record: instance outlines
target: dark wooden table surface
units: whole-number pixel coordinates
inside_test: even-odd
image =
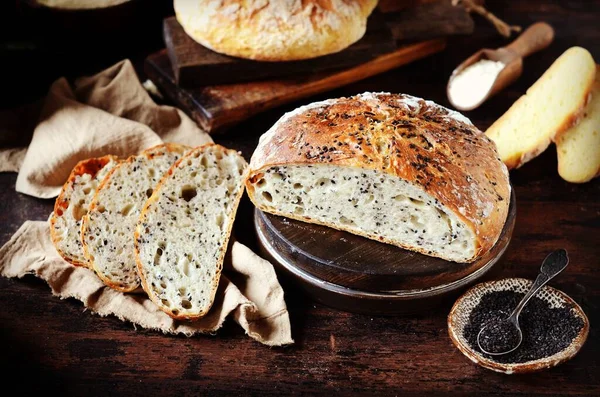
[[[501,264],[502,269],[495,277],[534,277],[542,258],[552,250],[564,246],[572,259],[568,269],[550,284],[570,294],[582,306],[592,323],[588,341],[578,356],[559,367],[539,373],[520,376],[505,376],[477,367],[460,354],[447,336],[446,317],[453,302],[448,301],[436,310],[409,317],[375,317],[340,312],[312,302],[292,285],[284,284],[296,344],[285,348],[268,348],[250,339],[230,320],[216,336],[184,338],[138,329],[113,317],[101,318],[86,312],[79,301],[54,299],[45,283],[30,276],[22,280],[0,279],[0,334],[3,389],[13,388],[26,394],[51,390],[76,395],[238,394],[245,393],[272,395],[292,393],[415,395],[460,394],[473,395],[600,395],[599,328],[600,310],[600,179],[581,185],[567,184],[557,175],[555,147],[551,146],[543,155],[510,174],[516,190],[518,214],[513,239]],[[487,0],[490,9],[511,22],[526,25],[543,19],[556,27],[556,39],[550,48],[527,59],[521,80],[477,110],[466,114],[483,130],[502,114],[566,48],[576,45],[584,46],[600,62],[600,1],[497,1]],[[1,74],[6,82],[1,105],[16,105],[45,92],[48,83],[63,73],[71,76],[100,69],[127,54],[137,60],[161,46],[159,34],[152,34],[129,51],[122,48],[104,57],[82,58],[68,51],[58,55],[25,47],[15,53],[5,45],[0,59],[12,74]],[[448,106],[444,85],[453,68],[468,55],[483,47],[497,47],[506,43],[478,17],[475,35],[452,39],[446,52],[316,98],[334,97],[368,91],[388,91],[414,94]],[[15,193],[16,174],[0,174],[0,244],[4,244],[26,219],[46,220],[53,204],[51,200],[41,200]],[[215,140],[220,143],[240,149],[248,159],[260,135],[284,112],[302,103],[296,103],[251,119]],[[249,203],[245,198],[235,231],[241,240],[253,246]],[[3,29],[14,42],[27,33],[11,20]]]

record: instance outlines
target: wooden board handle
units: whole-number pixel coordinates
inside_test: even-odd
[[[532,25],[521,34],[517,39],[507,46],[505,48],[515,52],[521,56],[525,57],[531,54],[548,47],[553,40],[554,36],[554,29],[548,24],[544,22],[539,22]]]

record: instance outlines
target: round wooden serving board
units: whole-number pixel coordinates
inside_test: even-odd
[[[256,210],[254,220],[261,250],[279,269],[296,280],[315,299],[327,305],[345,310],[373,314],[394,314],[407,313],[423,308],[426,303],[434,304],[441,297],[472,284],[490,270],[498,261],[508,246],[514,227],[516,215],[515,195],[513,190],[507,219],[499,240],[491,250],[473,263],[455,263],[405,250],[401,248],[323,226],[303,222],[266,213]],[[415,306],[415,300],[424,303]]]

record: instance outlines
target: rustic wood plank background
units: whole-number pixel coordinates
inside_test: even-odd
[[[68,395],[256,394],[261,395],[334,393],[338,394],[427,395],[449,394],[478,395],[600,395],[599,333],[600,313],[600,179],[584,185],[569,184],[558,178],[554,146],[549,148],[546,153],[510,175],[516,189],[518,214],[514,236],[497,277],[534,277],[545,254],[562,246],[569,251],[572,265],[551,284],[572,296],[584,308],[591,322],[591,331],[586,345],[575,359],[551,370],[535,374],[508,377],[477,367],[460,354],[447,337],[446,316],[453,302],[449,301],[436,310],[412,317],[374,317],[338,312],[312,302],[291,285],[284,285],[296,344],[286,348],[266,348],[249,338],[230,320],[216,336],[187,338],[164,336],[156,332],[141,330],[111,317],[105,319],[85,312],[80,302],[53,298],[46,284],[30,276],[20,280],[0,279],[0,336],[3,349],[0,361],[6,391],[14,387],[22,394],[56,391]],[[1,27],[0,62],[4,65],[2,107],[19,105],[41,96],[52,80],[64,73],[70,76],[93,72],[127,55],[139,63],[145,55],[160,48],[160,17],[150,24],[157,32],[135,37],[135,41],[69,49],[39,46],[20,20],[14,17],[14,2],[3,2],[0,19],[8,15]],[[490,1],[489,9],[510,22],[527,25],[544,19],[556,28],[556,39],[550,48],[527,59],[521,80],[477,110],[466,114],[483,130],[508,108],[562,52],[572,45],[583,45],[600,62],[600,1]],[[410,93],[448,106],[444,85],[454,66],[481,47],[497,47],[507,43],[477,16],[474,36],[452,39],[446,52],[313,99],[321,99],[372,90]],[[0,244],[4,244],[26,219],[46,220],[53,203],[14,193],[16,174],[0,174]],[[283,112],[302,104],[297,103],[259,115],[218,138],[218,142],[239,149],[248,159],[260,136]],[[243,242],[254,244],[250,221],[251,205],[245,199],[237,222],[236,233]]]

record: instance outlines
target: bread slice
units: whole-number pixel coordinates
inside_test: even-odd
[[[247,164],[239,154],[215,144],[209,144],[194,149],[182,158],[169,170],[145,205],[135,231],[136,262],[144,290],[159,307],[173,318],[182,319],[194,319],[204,316],[212,305],[218,285],[223,261],[236,212],[242,194]]]
[[[85,255],[93,269],[106,285],[123,292],[131,292],[140,286],[135,264],[133,233],[141,210],[145,202],[152,194],[161,177],[189,148],[185,146],[173,144],[164,144],[149,149],[128,159],[112,169],[100,186],[90,205],[89,213],[83,218],[81,234]]]
[[[562,54],[538,80],[528,89],[526,94],[517,100],[506,113],[502,116],[486,131],[486,135],[494,141],[502,159],[508,168],[517,168],[538,155],[546,149],[554,138],[576,124],[590,98],[596,71],[596,65],[590,53],[581,47],[572,47]]]
[[[600,174],[600,65],[598,65],[592,99],[585,111],[583,118],[578,124],[559,136],[556,142],[558,158],[558,170],[561,177],[568,182],[579,183],[587,182]]]
[[[464,116],[431,102],[407,95],[382,93],[365,93],[351,98],[339,98],[307,105],[285,115],[262,137],[252,157],[246,186],[249,197],[260,210],[307,222],[320,224],[451,261],[471,262],[494,246],[500,235],[507,217],[510,200],[510,187],[507,169],[500,159],[493,143]]]
[[[87,214],[90,202],[95,194],[98,186],[111,169],[118,164],[118,159],[114,156],[109,155],[99,158],[93,158],[81,161],[75,166],[55,202],[54,210],[50,220],[50,232],[53,243],[58,253],[67,261],[77,266],[88,266],[88,262],[84,254],[81,238],[81,226],[82,218]]]

